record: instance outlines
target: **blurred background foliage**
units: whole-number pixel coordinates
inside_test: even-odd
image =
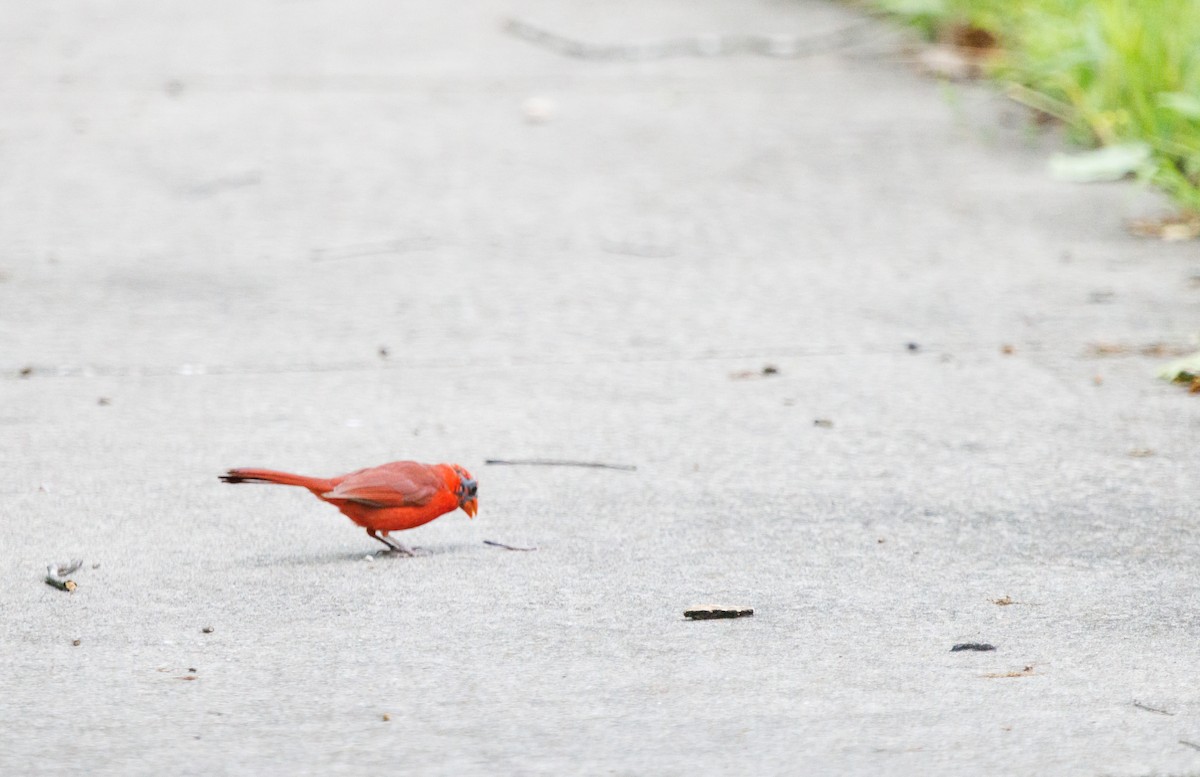
[[[1200,212],[1200,0],[875,0],[876,6],[918,28],[929,39],[972,41],[989,49],[983,65],[989,75],[1011,85],[1015,97],[1064,121],[1077,142],[1093,146],[1144,144],[1148,152],[1139,173],[1164,189],[1183,209]]]

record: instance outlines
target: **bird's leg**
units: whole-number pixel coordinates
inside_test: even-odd
[[[386,534],[382,536],[375,530],[368,529],[367,532],[369,536],[385,545],[389,552],[397,550],[396,546]]]
[[[390,537],[390,533],[385,531],[382,535],[391,545],[395,551],[407,556],[415,556],[417,548],[407,546]]]
[[[383,532],[382,535],[375,530],[367,529],[368,535],[382,543],[390,550],[407,556],[411,556],[415,555],[412,550],[390,538],[388,532]]]

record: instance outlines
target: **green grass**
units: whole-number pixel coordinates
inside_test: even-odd
[[[990,31],[999,41],[999,52],[988,68],[990,75],[1014,86],[1014,93],[1031,104],[1064,120],[1077,141],[1089,145],[1146,143],[1153,153],[1142,174],[1164,189],[1182,208],[1200,212],[1200,0],[874,0],[877,6],[908,21],[930,37],[957,26],[968,25]]]

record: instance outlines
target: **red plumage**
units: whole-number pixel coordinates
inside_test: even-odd
[[[219,479],[229,483],[269,483],[303,487],[320,499],[334,505],[344,514],[367,531],[368,535],[398,552],[411,555],[411,550],[389,537],[389,532],[411,529],[429,522],[444,514],[460,508],[473,518],[477,511],[477,483],[466,469],[456,464],[426,464],[410,461],[397,461],[331,478],[309,477],[265,469],[249,468],[231,469]]]

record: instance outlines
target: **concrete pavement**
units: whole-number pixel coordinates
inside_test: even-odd
[[[862,22],[851,10],[818,2],[497,3],[142,2],[8,6],[0,34],[0,427],[5,470],[0,527],[0,773],[239,774],[1183,774],[1200,771],[1196,482],[1200,404],[1156,380],[1143,344],[1195,342],[1197,248],[1126,236],[1120,220],[1163,205],[1131,184],[1078,187],[1048,179],[1045,156],[1061,143],[981,85],[942,87],[911,72],[885,28],[839,49],[792,60],[745,56],[607,62],[571,59],[503,33],[511,15],[586,41],[636,42],[718,31],[820,36]],[[403,536],[426,556],[363,560],[377,545],[332,509],[295,490],[223,486],[215,477],[228,466],[265,466],[326,475],[397,458],[461,462],[480,478],[481,516],[452,515]],[[555,457],[635,464],[637,472],[484,466],[485,458]],[[752,619],[684,622],[685,607],[713,599],[754,606]],[[83,557],[73,595],[42,584],[45,564]],[[1136,355],[1096,358],[1091,343],[1127,344]],[[483,539],[539,546],[532,554],[488,548]],[[966,641],[994,643],[993,653],[949,653]],[[528,121],[530,97],[553,110],[549,121]]]

